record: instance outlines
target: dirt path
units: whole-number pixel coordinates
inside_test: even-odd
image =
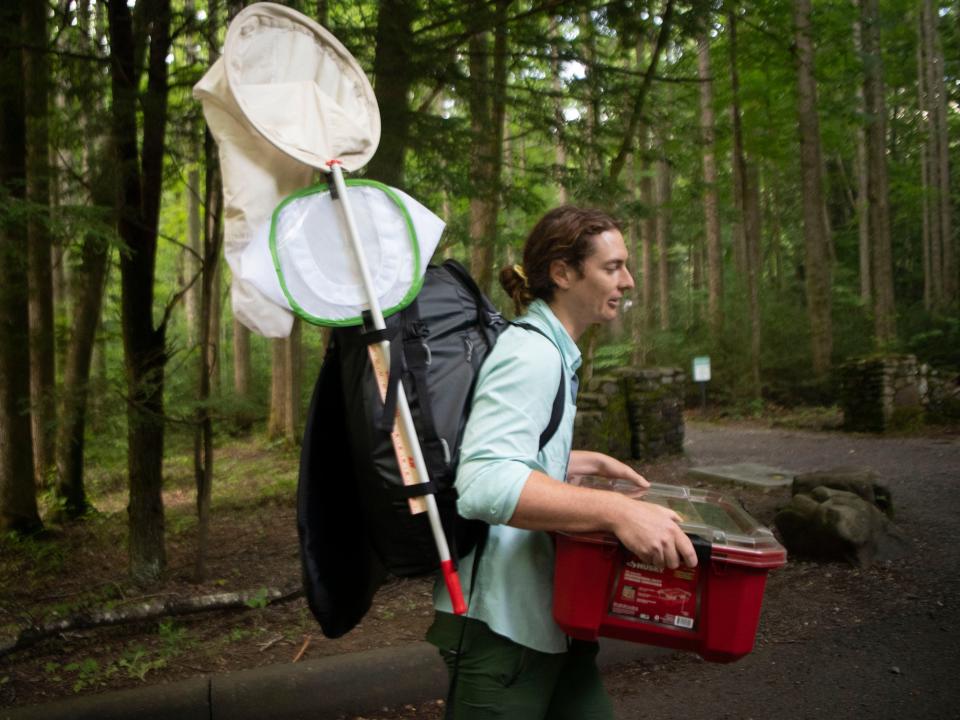
[[[960,691],[956,677],[960,662],[960,579],[960,547],[957,542],[960,480],[960,441],[956,438],[886,438],[697,425],[688,428],[687,456],[695,465],[754,461],[799,472],[846,465],[871,467],[890,483],[897,511],[896,522],[911,539],[914,554],[908,559],[863,570],[795,561],[770,577],[757,646],[752,654],[732,665],[709,664],[689,655],[678,655],[665,662],[618,668],[607,676],[608,686],[615,699],[618,718],[681,718],[691,720],[786,718],[960,718]]]

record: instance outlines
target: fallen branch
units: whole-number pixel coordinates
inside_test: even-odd
[[[42,640],[68,632],[158,619],[171,616],[180,616],[217,610],[250,609],[287,602],[303,596],[303,588],[299,584],[286,589],[266,588],[219,593],[187,598],[173,598],[149,602],[143,602],[120,608],[79,613],[45,623],[24,628],[14,637],[0,638],[0,657],[35,644]]]

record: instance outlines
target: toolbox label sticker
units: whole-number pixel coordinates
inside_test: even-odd
[[[674,570],[657,568],[640,562],[634,557],[625,562],[618,574],[610,609],[613,614],[665,626],[687,630],[695,630],[697,612],[698,568],[682,567]]]

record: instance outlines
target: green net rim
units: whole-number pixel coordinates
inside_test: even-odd
[[[362,314],[351,318],[335,320],[318,317],[301,307],[290,293],[280,263],[276,241],[276,228],[279,215],[286,206],[299,199],[315,194],[327,192],[330,187],[325,183],[319,183],[299,190],[285,198],[275,209],[272,215],[269,236],[269,247],[274,266],[283,293],[295,315],[314,325],[333,327],[348,327],[363,324]],[[403,309],[411,303],[421,290],[423,283],[418,237],[410,214],[402,200],[392,188],[377,181],[365,179],[351,179],[344,182],[348,187],[361,186],[371,187],[382,191],[400,210],[405,223],[412,246],[414,257],[413,283],[402,299],[395,305],[382,311],[383,316],[387,317]]]

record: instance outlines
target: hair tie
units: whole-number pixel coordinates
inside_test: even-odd
[[[518,276],[522,279],[525,287],[529,288],[529,283],[526,275],[524,271],[522,266],[518,264],[514,264],[513,269]]]

